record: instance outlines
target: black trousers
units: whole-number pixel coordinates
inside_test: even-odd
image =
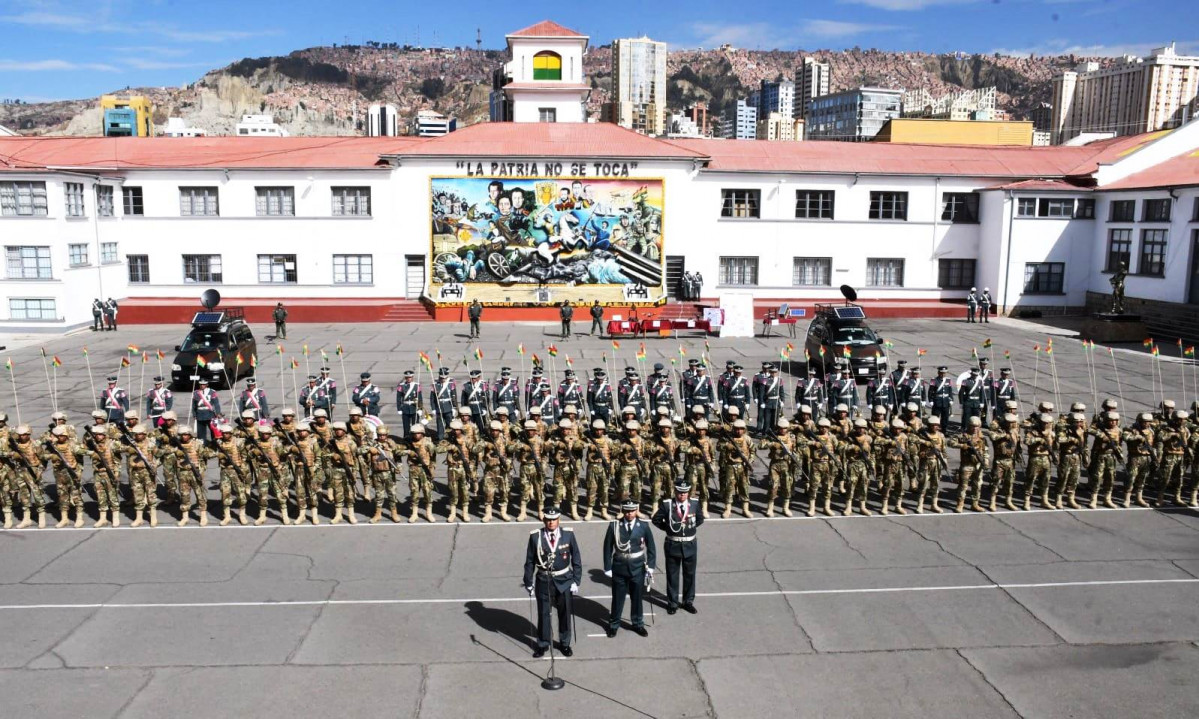
[[[556,605],[558,618],[559,641],[562,646],[569,646],[572,640],[571,625],[571,598],[568,590],[564,590],[540,577],[536,579],[535,589],[538,611],[538,646],[542,648],[548,648],[552,640],[552,620],[551,611]]]
[[[939,417],[943,433],[948,429],[951,412],[951,406],[939,407],[935,407],[931,410],[933,415]]]
[[[612,629],[619,629],[625,601],[627,594],[630,600],[630,614],[632,627],[644,626],[643,598],[645,590],[645,572],[643,568],[626,574],[619,570],[613,572],[612,581],[612,600],[609,625]]]
[[[570,337],[572,333],[571,324],[571,320],[563,319],[561,322],[561,337],[565,339]]]
[[[603,322],[599,319],[593,318],[591,329],[591,334],[597,334],[602,337],[603,333]]]
[[[475,338],[479,337],[480,333],[480,320],[474,319],[470,319],[470,337]]]
[[[417,423],[417,414],[408,414],[401,412],[402,433],[404,438],[406,439],[411,436],[411,428],[413,424]]]
[[[679,583],[680,569],[682,581],[682,604],[690,604],[694,602],[695,594],[695,581],[698,553],[698,548],[695,541],[687,542],[675,542],[667,539],[665,543],[665,568],[666,574],[668,606],[676,607],[680,604]]]

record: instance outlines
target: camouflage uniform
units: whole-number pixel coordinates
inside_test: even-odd
[[[134,500],[135,511],[138,515],[133,524],[140,525],[140,512],[149,511],[152,526],[156,525],[157,489],[157,460],[162,454],[151,439],[144,437],[140,440],[134,439],[131,444],[118,445],[115,454],[126,458],[128,476]]]
[[[488,522],[491,518],[493,505],[496,499],[497,490],[507,483],[505,479],[511,467],[508,440],[504,437],[502,427],[496,428],[489,424],[491,436],[475,445],[474,459],[483,465],[482,500],[484,508],[483,521]],[[499,498],[500,502],[500,515],[502,520],[508,521],[507,504],[507,493],[502,493]],[[469,522],[469,515],[465,515],[464,520]]]
[[[962,512],[966,501],[970,499],[972,511],[983,511],[980,505],[982,472],[988,463],[985,437],[980,430],[968,432],[948,441],[947,445],[960,449],[960,462],[957,476],[958,486],[958,494],[955,512]]]
[[[1115,482],[1117,458],[1122,458],[1120,447],[1122,440],[1122,430],[1117,426],[1109,426],[1100,427],[1092,426],[1088,433],[1094,437],[1091,449],[1093,472],[1090,478],[1092,492],[1090,506],[1096,509],[1100,493],[1106,493],[1106,503],[1110,503],[1110,496]],[[1111,423],[1111,419],[1104,422]]]
[[[647,445],[648,454],[652,457],[651,464],[651,486],[650,503],[654,505],[671,495],[677,474],[676,464],[680,451],[680,442],[673,432],[666,434],[667,427],[660,427],[659,432],[652,442]]]
[[[76,512],[76,527],[83,527],[83,510],[82,489],[84,448],[64,432],[51,442],[53,450],[47,448],[42,454],[43,461],[50,464],[56,481],[58,503],[61,516],[57,527],[64,527],[69,521],[69,508],[74,508]]]
[[[423,502],[428,522],[436,521],[432,515],[433,487],[432,467],[436,459],[437,449],[431,439],[415,432],[405,448],[405,455],[408,459],[411,510],[409,521],[415,522],[418,516],[419,506]]]
[[[881,515],[889,514],[890,496],[895,495],[895,511],[900,514],[906,514],[906,510],[903,506],[903,496],[905,488],[904,464],[907,447],[907,437],[902,430],[904,421],[896,419],[892,423],[893,434],[881,434],[875,437],[873,443],[881,494]]]
[[[586,442],[584,450],[586,473],[587,510],[584,518],[590,520],[595,510],[599,511],[603,519],[609,519],[609,502],[612,467],[616,446],[612,439],[605,434],[594,434]]]
[[[853,513],[853,504],[855,496],[859,496],[859,503],[862,513],[868,516],[872,514],[866,506],[872,469],[871,436],[867,433],[864,420],[859,419],[854,432],[850,434],[842,446],[847,486],[846,503],[843,515],[848,516]]]
[[[1123,440],[1128,450],[1128,458],[1126,466],[1126,485],[1123,506],[1129,507],[1134,496],[1138,506],[1146,507],[1150,505],[1142,497],[1146,481],[1150,476],[1153,466],[1152,449],[1154,445],[1154,433],[1145,421],[1139,420],[1133,427],[1124,431]]]
[[[1054,446],[1054,438],[1048,421],[1043,421],[1040,425],[1026,432],[1024,441],[1028,454],[1028,459],[1025,476],[1024,499],[1024,510],[1030,509],[1033,496],[1040,487],[1042,505],[1046,508],[1054,508],[1049,499],[1052,482],[1051,467],[1051,459]]]
[[[92,467],[93,487],[98,503],[99,511],[99,518],[93,526],[98,527],[106,526],[109,522],[106,511],[111,512],[114,526],[119,525],[120,483],[118,457],[112,448],[111,440],[107,439],[107,432],[102,429],[100,435],[105,439],[97,439],[89,453]]]
[[[270,427],[259,427],[259,437],[245,443],[244,448],[252,470],[252,475],[256,479],[259,514],[254,524],[259,525],[265,523],[270,494],[274,493],[279,503],[282,522],[286,525],[291,523],[288,506],[291,477],[288,466],[283,460],[283,448],[279,440],[266,431]]]
[[[194,494],[200,513],[201,526],[207,525],[207,494],[204,480],[207,460],[215,454],[211,449],[205,447],[197,440],[186,435],[188,440],[183,442],[183,437],[172,447],[164,447],[160,455],[165,465],[166,457],[174,455],[180,474],[180,484],[181,524],[187,524]]]
[[[15,491],[26,515],[17,528],[23,528],[32,524],[32,512],[36,510],[40,516],[44,511],[45,502],[41,479],[45,466],[36,446],[27,435],[18,435],[13,431],[8,442],[6,456],[13,469],[10,491]],[[27,437],[22,441],[21,436]]]
[[[808,489],[809,505],[807,516],[813,516],[823,496],[823,510],[826,515],[831,515],[831,497],[835,476],[840,470],[838,457],[841,447],[841,441],[829,429],[830,421],[823,417],[818,423],[818,430],[809,447],[810,467]]]
[[[319,524],[319,494],[326,481],[325,476],[326,461],[319,437],[305,427],[298,432],[293,445],[289,447],[295,483],[297,502],[300,508],[300,514],[297,521],[303,521],[310,510],[313,524]],[[398,462],[399,458],[392,456]]]
[[[620,481],[620,488],[618,500],[622,502],[627,498],[640,504],[642,496],[642,478],[649,474],[648,469],[649,451],[647,442],[637,434],[630,434],[620,449],[620,461],[617,473]]]
[[[931,500],[930,510],[936,513],[942,513],[939,504],[939,487],[941,475],[946,468],[946,462],[944,452],[946,444],[946,436],[939,432],[939,423],[931,423],[931,417],[929,426],[924,432],[911,434],[910,441],[917,446],[918,454],[917,485],[918,492],[916,513],[923,513],[924,501],[927,495]]]
[[[725,507],[722,517],[730,517],[735,500],[739,500],[744,517],[750,516],[749,501],[749,486],[753,468],[751,463],[757,449],[753,441],[744,434],[744,426],[735,428],[741,431],[720,443],[718,447],[723,485],[723,498]]]
[[[527,516],[527,506],[532,497],[539,514],[544,502],[544,468],[545,450],[543,440],[531,421],[526,423],[527,431],[522,441],[513,443],[509,448],[511,456],[520,463],[519,473],[520,483],[520,509],[516,521],[523,521]]]
[[[250,470],[246,462],[244,443],[231,433],[223,434],[218,443],[218,449],[215,453],[218,461],[220,491],[224,516],[220,524],[228,524],[229,513],[235,497],[239,510],[239,522],[243,525],[247,523],[246,510],[250,488]]]
[[[567,431],[559,438],[548,442],[547,449],[553,469],[555,495],[554,500],[556,504],[568,506],[570,518],[579,520],[578,509],[579,469],[584,449],[582,441],[571,431]]]
[[[399,521],[395,487],[396,477],[395,473],[396,463],[401,451],[392,438],[386,432],[386,427],[378,426],[375,441],[369,441],[360,450],[370,471],[369,476],[374,497],[375,511],[370,523],[377,523],[380,519],[385,504],[391,512],[393,522]],[[303,481],[297,481],[297,499],[300,506],[304,506]]]
[[[350,523],[357,523],[354,508],[354,491],[352,485],[352,474],[356,468],[358,447],[352,438],[345,433],[342,424],[333,434],[331,439],[325,447],[324,455],[328,463],[327,476],[332,491],[335,513],[331,523],[340,523],[344,510]],[[415,477],[417,473],[415,469],[410,469],[410,476]]]
[[[793,493],[795,462],[800,450],[796,437],[787,431],[786,419],[779,422],[779,432],[773,434],[762,442],[761,447],[767,451],[769,460],[769,483],[768,504],[765,515],[773,517],[775,500],[780,494],[783,498],[782,513],[786,516],[791,516],[790,504]]]
[[[449,521],[454,521],[457,511],[460,507],[465,520],[469,515],[469,504],[471,497],[471,488],[473,476],[470,443],[462,427],[455,420],[450,429],[450,436],[440,441],[436,450],[443,454],[447,470],[447,481],[449,493]]]
[[[1159,489],[1156,506],[1163,506],[1166,502],[1168,494],[1173,490],[1173,499],[1176,504],[1183,505],[1182,493],[1184,486],[1185,468],[1191,461],[1189,432],[1177,414],[1170,422],[1156,432],[1155,444],[1159,451],[1158,478]]]
[[[715,440],[706,434],[701,435],[697,432],[684,446],[683,450],[685,458],[685,474],[686,482],[692,486],[694,494],[701,504],[701,512],[703,516],[707,517],[710,488],[710,483],[718,480],[718,473],[715,467],[716,451]]]
[[[179,501],[181,494],[181,480],[178,463],[177,454],[168,452],[163,455],[162,460],[163,479],[167,488],[168,500],[173,501]],[[172,419],[164,419],[164,423],[158,428],[155,439],[163,446],[173,445],[178,436],[178,428],[177,421]]]
[[[1081,425],[1085,418],[1074,423],[1069,422],[1057,432],[1055,445],[1058,453],[1058,486],[1053,504],[1060,510],[1065,506],[1072,508],[1078,508],[1075,496],[1086,446],[1086,430]]]
[[[992,467],[992,488],[989,509],[994,512],[997,508],[997,499],[1001,494],[1005,496],[1005,506],[1010,510],[1016,510],[1012,500],[1015,484],[1015,459],[1019,452],[1020,442],[1020,431],[1016,421],[1005,425],[996,425],[989,434],[994,452]]]

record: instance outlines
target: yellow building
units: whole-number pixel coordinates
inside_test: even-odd
[[[991,145],[1032,146],[1034,124],[1030,121],[993,121],[901,118],[888,120],[874,138],[874,142],[886,142],[924,144]]]
[[[126,136],[149,137],[154,135],[153,112],[153,105],[146,96],[135,96],[123,98],[112,95],[103,95],[100,100],[100,109],[102,116],[102,135],[107,136]]]

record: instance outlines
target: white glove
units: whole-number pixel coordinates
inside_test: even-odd
[[[572,595],[577,595],[578,591],[578,587],[577,583],[572,583],[569,590]]]
[[[530,586],[526,587],[526,588],[530,596],[534,596],[534,587]]]
[[[654,569],[652,568],[647,568],[646,572],[648,577],[652,580],[652,578],[654,574]]]
[[[613,574],[611,570],[609,570],[604,572],[604,576],[610,578],[614,575]]]

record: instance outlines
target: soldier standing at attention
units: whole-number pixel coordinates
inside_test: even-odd
[[[378,387],[371,382],[371,372],[361,372],[360,377],[360,385],[353,389],[351,395],[351,403],[361,409],[365,416],[378,416],[381,399],[381,393]]]
[[[891,434],[881,433],[874,437],[873,445],[878,462],[877,467],[881,491],[881,514],[885,516],[890,512],[890,496],[895,495],[895,511],[903,516],[907,510],[903,507],[904,479],[904,471],[907,437],[903,420],[896,418],[890,422]]]
[[[469,337],[473,339],[480,337],[480,325],[483,307],[476,297],[468,307],[468,314],[470,330]]]
[[[571,326],[573,315],[573,307],[568,301],[563,300],[559,309],[561,324],[561,339],[569,339],[572,333]]]
[[[623,518],[614,520],[609,524],[604,541],[604,574],[612,580],[612,602],[606,636],[613,639],[619,629],[626,595],[630,598],[630,616],[633,631],[644,638],[649,634],[644,625],[643,594],[652,580],[656,559],[656,549],[650,525],[638,519],[638,504],[631,500],[622,503]]]
[[[423,400],[419,383],[415,381],[413,371],[407,369],[403,374],[403,381],[396,387],[396,394],[397,412],[400,413],[403,438],[407,439],[411,433],[411,427],[420,421],[419,414],[423,407]]]
[[[673,616],[680,606],[689,613],[696,614],[697,610],[694,605],[696,572],[698,556],[697,530],[704,520],[697,501],[690,498],[691,486],[684,481],[674,486],[674,499],[665,499],[660,502],[652,520],[654,525],[666,533],[664,549],[666,558],[667,596],[667,613]],[[682,581],[681,596],[679,582],[680,572]]]
[[[932,410],[932,415],[938,417],[942,428],[948,428],[952,409],[952,404],[954,397],[954,389],[953,380],[948,375],[948,366],[938,366],[937,371],[937,377],[931,381],[929,394]]]
[[[176,465],[181,472],[180,479],[181,490],[180,499],[181,516],[178,524],[184,527],[190,520],[190,511],[193,504],[192,499],[193,493],[199,512],[200,526],[207,526],[207,496],[204,478],[207,460],[216,454],[194,439],[190,431],[181,431],[178,439],[172,447],[164,447],[161,456],[174,455]],[[153,507],[151,517],[153,526]]]
[[[512,457],[510,453],[508,439],[504,434],[503,424],[499,421],[492,421],[489,425],[489,436],[478,442],[474,448],[475,460],[483,465],[483,478],[481,503],[484,508],[482,522],[489,522],[492,514],[492,508],[498,493],[500,518],[504,521],[510,521],[507,511],[509,488],[508,475],[512,466]],[[469,514],[464,513],[464,521],[470,521]]]
[[[520,462],[520,509],[516,521],[524,521],[527,516],[527,509],[530,498],[535,501],[535,507],[540,508],[544,503],[544,463],[546,455],[545,442],[540,432],[540,427],[537,421],[532,419],[524,421],[525,434],[521,441],[513,443],[510,453]]]
[[[330,523],[337,524],[342,521],[344,509],[348,515],[348,520],[352,525],[357,523],[354,508],[355,491],[353,481],[353,475],[358,459],[358,447],[352,437],[348,436],[346,424],[339,421],[332,423],[332,435],[325,449],[325,454],[328,460],[328,475],[333,494],[335,513]],[[264,519],[264,509],[260,509],[260,521]],[[410,468],[410,478],[417,474]]]
[[[850,366],[846,363],[840,370],[841,376],[832,382],[828,396],[829,405],[846,405],[846,412],[852,409],[856,410],[859,404],[859,398],[856,381],[853,377]]]
[[[501,367],[500,377],[495,384],[493,391],[492,405],[498,415],[500,409],[507,409],[507,415],[514,419],[518,416],[520,396],[521,392],[518,382],[511,377],[511,367]]]
[[[42,454],[43,461],[50,462],[56,481],[60,520],[55,527],[60,528],[69,524],[69,510],[74,507],[76,514],[75,528],[82,528],[84,519],[82,490],[84,448],[73,440],[65,425],[58,425],[51,430],[52,442],[46,442],[47,449]]]
[[[412,426],[412,435],[404,452],[408,459],[411,511],[409,519],[410,524],[417,521],[420,504],[423,500],[428,523],[437,521],[432,512],[433,472],[432,468],[436,455],[436,448],[432,441],[425,437],[425,427],[420,424]]]
[[[998,423],[991,428],[990,438],[993,450],[992,483],[989,510],[996,511],[999,494],[1004,494],[1006,508],[1014,511],[1016,508],[1012,501],[1015,482],[1015,458],[1019,455],[1021,440],[1018,415],[1012,413],[1004,415]]]
[[[967,310],[967,319],[968,323],[974,323],[976,320],[976,315],[978,304],[977,287],[972,287],[966,298]]]
[[[590,309],[590,315],[592,319],[590,334],[595,335],[603,336],[603,324],[604,308],[600,305],[599,300],[595,300]]]
[[[916,513],[923,513],[925,496],[931,494],[931,511],[938,514],[942,512],[939,506],[939,487],[942,470],[948,466],[944,456],[945,443],[945,435],[940,432],[940,419],[934,416],[929,418],[927,429],[922,433],[913,433],[909,439],[918,449],[918,484],[919,492]]]
[[[773,430],[777,424],[777,419],[782,415],[785,398],[783,383],[778,374],[778,367],[771,363],[768,367],[768,374],[760,387],[758,407],[758,415],[760,419],[758,431],[763,435]]]
[[[1080,412],[1070,414],[1065,426],[1057,429],[1055,441],[1058,458],[1058,485],[1055,499],[1051,504],[1061,510],[1064,506],[1063,501],[1074,509],[1079,508],[1074,497],[1079,479],[1083,455],[1086,449],[1086,440],[1085,415]]]
[[[439,367],[438,376],[430,390],[430,404],[436,418],[436,437],[441,438],[446,437],[449,423],[454,420],[457,405],[456,388],[454,380],[450,378],[450,372],[449,367]]]
[[[1185,506],[1182,497],[1182,493],[1185,481],[1185,469],[1192,461],[1189,432],[1185,424],[1189,416],[1188,412],[1180,410],[1170,413],[1168,423],[1157,430],[1155,440],[1159,455],[1158,476],[1159,490],[1155,506],[1160,507],[1164,505],[1170,492],[1173,491],[1174,502],[1180,506]],[[1105,506],[1111,506],[1109,489],[1105,502]]]
[[[125,419],[125,414],[129,409],[128,393],[117,385],[119,377],[115,375],[107,377],[107,388],[100,393],[99,402],[99,408],[106,412],[106,421],[110,423],[123,423]],[[201,384],[206,384],[205,380],[201,380]]]
[[[1087,432],[1094,437],[1091,448],[1092,464],[1093,469],[1090,480],[1092,492],[1089,506],[1093,509],[1097,508],[1098,499],[1101,492],[1106,492],[1106,505],[1112,506],[1110,497],[1115,480],[1117,459],[1123,460],[1124,456],[1120,448],[1123,439],[1119,421],[1119,414],[1112,411],[1105,413],[1101,426],[1092,426]],[[1155,443],[1159,441],[1155,431]]]
[[[866,505],[869,488],[872,460],[872,438],[867,430],[868,424],[864,418],[857,418],[853,424],[853,430],[843,444],[845,455],[845,469],[847,485],[846,505],[842,516],[852,515],[854,496],[860,493],[860,509],[865,516],[873,515]]]
[[[979,297],[979,315],[982,322],[989,323],[989,317],[993,303],[992,297],[988,288],[984,288],[984,290]]]
[[[1025,482],[1024,501],[1024,510],[1031,509],[1031,499],[1039,485],[1041,490],[1042,504],[1045,508],[1053,508],[1048,497],[1052,481],[1051,472],[1051,459],[1054,447],[1054,437],[1052,433],[1053,416],[1048,413],[1042,413],[1032,428],[1026,432],[1024,441],[1028,454]]]
[[[278,302],[272,313],[275,326],[275,333],[276,339],[287,340],[286,329],[287,331],[286,323],[288,312],[284,307],[282,302]]]
[[[969,376],[958,389],[958,398],[961,405],[962,415],[961,422],[963,427],[967,426],[970,417],[984,417],[986,413],[986,397],[987,389],[984,382],[979,376],[979,369],[972,366],[969,370]]]
[[[570,658],[573,654],[571,647],[571,600],[578,591],[578,583],[582,577],[581,554],[573,531],[559,526],[560,512],[552,503],[547,503],[542,511],[544,527],[530,533],[524,567],[523,585],[530,595],[536,597],[538,608],[538,638],[533,657],[538,659],[547,652],[552,641],[552,608],[557,607],[560,646],[563,655]]]
[[[1134,426],[1124,431],[1123,440],[1128,450],[1128,459],[1126,467],[1127,476],[1123,506],[1129,507],[1134,496],[1137,505],[1144,507],[1150,506],[1143,498],[1144,486],[1152,471],[1153,459],[1154,433],[1150,426],[1153,414],[1145,412],[1137,415]]]
[[[954,512],[961,513],[964,509],[968,496],[971,502],[971,511],[981,512],[982,508],[979,503],[981,492],[981,476],[989,462],[986,449],[986,442],[979,417],[971,417],[967,424],[966,431],[959,436],[947,441],[947,445],[960,450],[960,462],[958,472],[958,496]]]
[[[236,437],[229,425],[221,425],[222,436],[217,442],[216,450],[220,477],[219,482],[223,508],[223,516],[220,524],[225,527],[230,521],[230,511],[235,497],[238,505],[238,520],[241,525],[247,525],[246,507],[250,489],[250,471],[245,459],[244,441]],[[302,435],[298,442],[304,442]],[[314,508],[314,521],[317,514]]]
[[[369,474],[374,496],[375,511],[369,523],[374,524],[380,522],[384,504],[389,508],[392,521],[399,522],[399,516],[395,491],[396,473],[398,466],[399,449],[390,435],[385,425],[380,424],[376,428],[375,440],[368,439],[361,450],[366,458],[370,470]],[[301,520],[304,512],[304,496],[301,490],[303,482],[297,477],[297,503],[301,509]]]
[[[604,520],[609,519],[609,496],[611,482],[613,475],[613,461],[617,448],[613,441],[606,433],[606,421],[598,418],[592,421],[592,435],[586,440],[584,452],[587,474],[587,509],[583,520],[590,520],[597,509]]]
[[[108,525],[111,511],[111,525],[118,528],[120,521],[119,503],[120,503],[118,458],[108,440],[108,432],[102,424],[96,424],[91,427],[92,442],[89,454],[93,471],[93,489],[98,502],[99,516],[93,527],[100,528]],[[11,499],[4,507],[6,529],[12,526]],[[8,491],[2,493],[7,496]]]
[[[447,483],[450,496],[448,522],[456,521],[457,510],[461,508],[464,523],[470,521],[469,502],[471,497],[470,478],[473,462],[471,457],[472,451],[469,440],[464,433],[464,426],[460,420],[453,420],[450,426],[451,433],[437,445],[437,450],[443,455],[447,470]],[[490,521],[490,505],[488,505],[484,521]]]
[[[742,511],[745,517],[750,517],[749,498],[749,481],[753,469],[752,460],[757,448],[746,435],[746,426],[743,420],[735,420],[733,424],[733,434],[718,445],[721,471],[724,488],[724,503],[725,507],[722,518],[730,518],[735,500],[740,500]]]
[[[789,432],[790,423],[786,418],[780,417],[776,424],[777,431],[772,432],[762,443],[762,447],[768,451],[769,461],[769,477],[770,481],[767,508],[764,516],[770,517],[774,516],[774,503],[779,494],[783,497],[782,514],[789,517],[792,513],[790,507],[794,481],[794,460],[799,452],[796,437]]]
[[[135,506],[135,519],[131,526],[140,526],[142,522],[142,512],[147,510],[151,526],[157,526],[156,506],[158,502],[156,491],[157,462],[158,452],[152,442],[146,438],[146,429],[140,425],[132,427],[133,440],[124,445],[119,446],[115,454],[127,457],[127,469]]]
[[[303,409],[304,416],[310,418],[314,417],[317,410],[323,411],[327,417],[331,408],[326,390],[317,384],[317,376],[308,374],[306,386],[300,390],[299,401]]]
[[[611,386],[608,381],[606,371],[602,368],[595,368],[592,374],[593,378],[587,385],[587,405],[592,417],[603,421],[606,425],[612,421],[611,415],[614,408],[614,399]]]
[[[332,417],[337,401],[338,388],[336,382],[331,376],[331,368],[323,365],[320,369],[320,376],[318,380],[318,386],[324,389],[328,399],[328,407],[326,408],[330,418]]]

